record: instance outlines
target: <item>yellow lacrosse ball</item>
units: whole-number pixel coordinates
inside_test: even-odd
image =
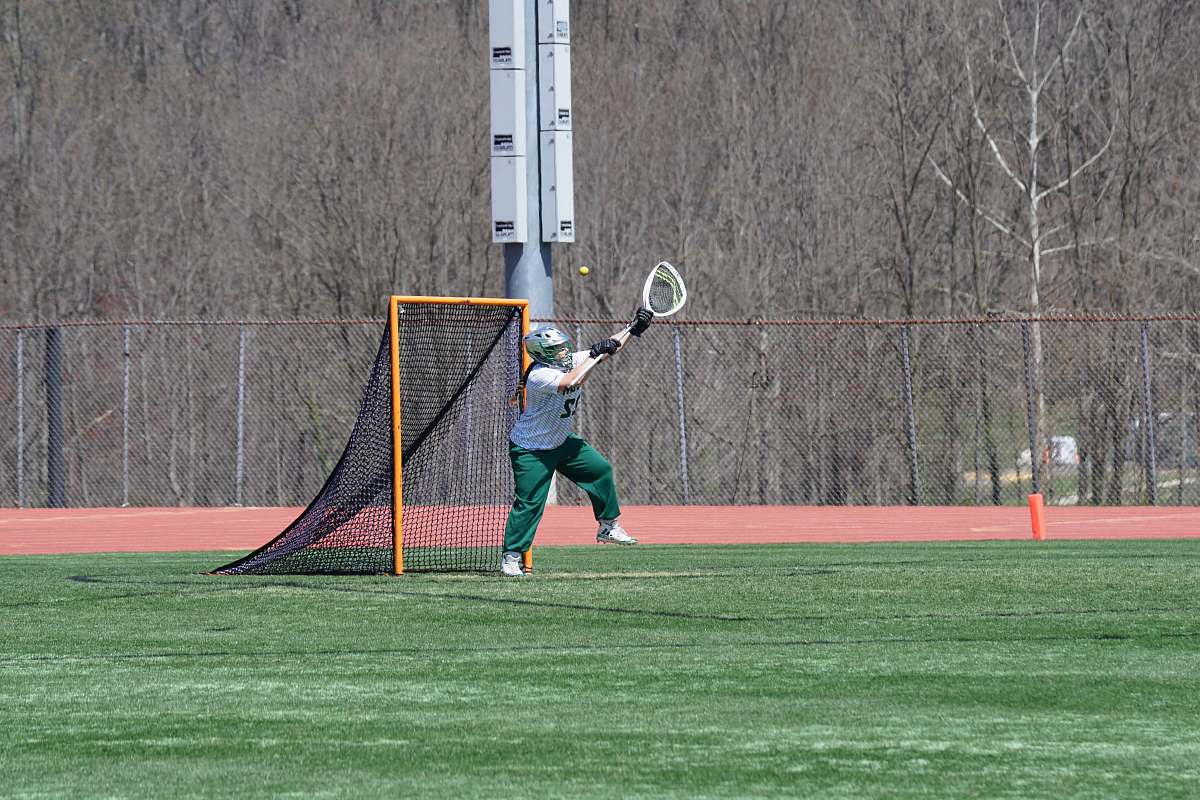
[[[590,272],[590,268],[586,266],[582,266],[578,268],[579,275],[583,276],[587,276]]]

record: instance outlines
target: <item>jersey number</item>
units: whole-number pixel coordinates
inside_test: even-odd
[[[569,418],[574,414],[579,400],[579,398],[574,398],[570,399],[566,399],[564,402],[563,414],[560,414],[560,418]]]

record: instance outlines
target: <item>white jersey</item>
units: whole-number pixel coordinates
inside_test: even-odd
[[[526,397],[525,408],[510,433],[510,440],[518,446],[530,450],[548,450],[560,446],[572,431],[574,415],[578,408],[582,386],[561,394],[557,389],[560,378],[569,370],[538,364],[530,370],[526,383]],[[574,352],[573,357],[573,366],[577,366],[589,357],[589,352]]]

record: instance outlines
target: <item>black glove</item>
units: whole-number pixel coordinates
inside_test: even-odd
[[[630,326],[630,331],[633,336],[640,336],[648,328],[653,318],[653,314],[650,310],[640,306]]]
[[[595,343],[590,347],[589,355],[593,358],[603,355],[612,355],[619,349],[620,345],[615,339],[610,338]]]

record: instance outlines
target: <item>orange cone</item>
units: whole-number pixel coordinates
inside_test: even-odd
[[[1045,537],[1045,519],[1043,499],[1041,493],[1033,493],[1028,496],[1030,510],[1033,535],[1033,540],[1042,541]]]

